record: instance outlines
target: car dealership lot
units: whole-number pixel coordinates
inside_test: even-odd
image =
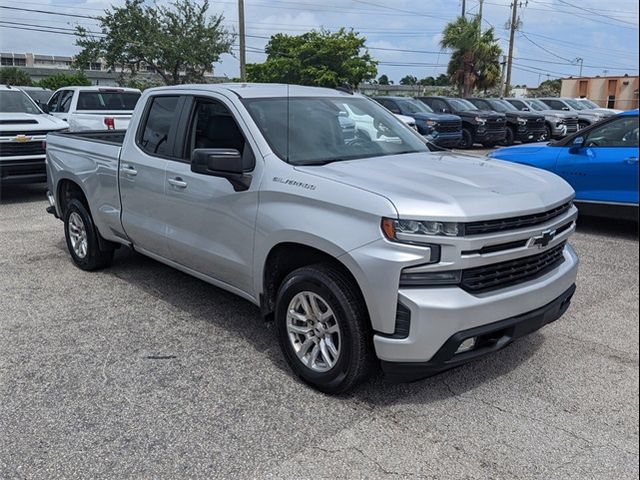
[[[94,274],[74,268],[65,247],[62,224],[46,213],[43,187],[4,188],[0,216],[0,478],[175,478],[179,477],[262,478],[375,478],[399,476],[426,478],[638,478],[638,242],[633,225],[585,219],[572,241],[582,259],[577,292],[570,310],[560,321],[481,361],[414,384],[390,385],[376,377],[346,397],[326,397],[293,379],[280,353],[273,330],[264,325],[254,305],[126,249],[118,251],[112,268]]]

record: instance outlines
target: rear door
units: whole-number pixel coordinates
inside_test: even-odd
[[[180,159],[170,159],[166,172],[166,202],[167,234],[169,259],[192,270],[247,292],[253,289],[251,281],[255,226],[258,203],[258,189],[262,164],[258,161],[252,173],[252,179],[249,190],[237,191],[228,179],[192,172],[190,162],[193,150],[197,148],[217,148],[238,150],[242,155],[243,164],[255,163],[257,148],[246,134],[246,126],[232,104],[221,96],[209,97],[191,97],[187,99],[180,124],[185,127],[179,135],[183,153]]]
[[[167,227],[166,222],[165,171],[169,160],[174,158],[175,138],[184,98],[174,94],[150,97],[145,108],[134,142],[124,142],[119,165],[119,180],[122,208],[122,223],[124,231],[135,246],[153,254],[166,257],[168,252],[166,240]]]
[[[575,188],[577,199],[585,201],[638,204],[638,116],[622,116],[595,127],[585,133],[583,147],[572,152],[566,147],[558,159],[557,172]]]

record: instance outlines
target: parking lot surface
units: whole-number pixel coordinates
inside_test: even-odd
[[[584,218],[572,242],[582,259],[577,292],[568,314],[555,323],[485,359],[420,382],[392,386],[377,376],[348,396],[332,397],[311,390],[292,377],[280,354],[274,331],[263,323],[256,306],[127,249],[118,250],[112,268],[91,274],[74,268],[65,247],[62,223],[46,214],[43,187],[4,188],[0,212],[0,478],[375,478],[638,479],[638,242],[634,225]]]

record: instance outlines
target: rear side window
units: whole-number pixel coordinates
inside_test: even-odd
[[[78,97],[77,110],[121,111],[128,111],[133,110],[141,94],[137,92],[108,92],[93,91],[89,92],[80,92]]]
[[[178,96],[161,96],[159,97],[154,97],[148,111],[140,140],[140,147],[149,154],[161,156],[167,156],[171,154],[168,143],[170,134],[174,133],[172,129],[174,123],[174,119],[178,112]]]

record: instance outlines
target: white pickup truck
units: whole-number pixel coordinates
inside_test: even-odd
[[[89,86],[85,87],[67,87],[59,89],[52,95],[44,109],[48,113],[69,123],[69,131],[127,130],[135,106],[141,95],[140,90],[131,88]]]
[[[305,381],[324,392],[347,391],[380,364],[389,377],[406,381],[430,375],[484,356],[559,318],[567,309],[574,291],[578,258],[567,242],[574,230],[578,210],[572,204],[574,192],[566,182],[553,173],[497,160],[429,151],[426,140],[377,103],[358,95],[320,88],[239,84],[169,86],[145,91],[127,131],[62,133],[47,136],[47,154],[50,212],[63,220],[69,254],[79,268],[90,271],[108,266],[117,246],[126,245],[141,253],[232,292],[260,306],[264,318],[274,321],[280,346],[291,368]],[[356,112],[382,133],[371,137],[350,135],[342,126]]]

